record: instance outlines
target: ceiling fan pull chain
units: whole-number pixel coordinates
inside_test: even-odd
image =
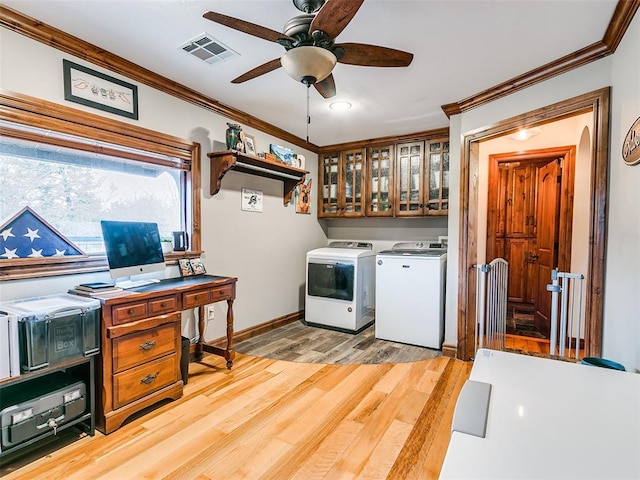
[[[307,87],[306,112],[306,140],[308,144],[309,142],[309,126],[311,121],[310,116],[309,97],[310,99],[309,90],[311,85],[307,83]]]

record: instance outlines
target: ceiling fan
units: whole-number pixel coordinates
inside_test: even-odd
[[[390,48],[358,43],[335,43],[336,38],[350,22],[362,4],[364,0],[293,0],[294,6],[304,14],[291,18],[285,25],[283,33],[239,19],[210,11],[205,13],[202,17],[233,29],[282,45],[286,51],[282,57],[271,60],[253,69],[234,79],[231,83],[242,83],[272,71],[282,66],[290,77],[308,86],[312,85],[325,99],[336,95],[335,81],[331,72],[337,62],[350,65],[378,67],[406,67],[412,62],[413,54]]]

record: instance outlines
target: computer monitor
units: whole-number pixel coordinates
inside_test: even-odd
[[[111,277],[115,279],[165,270],[165,263],[157,224],[144,222],[110,221],[101,221],[101,225]]]

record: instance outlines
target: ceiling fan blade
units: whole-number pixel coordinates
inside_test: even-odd
[[[329,98],[336,95],[336,88],[334,78],[332,74],[331,74],[320,82],[314,83],[313,85],[318,92],[325,98]]]
[[[211,21],[248,34],[270,41],[276,42],[281,39],[287,39],[293,41],[291,37],[277,31],[239,19],[214,12],[209,11],[203,14],[203,17]]]
[[[319,30],[324,31],[330,38],[334,39],[339,35],[352,19],[362,4],[364,0],[328,0],[323,6],[312,21],[309,28],[309,33]]]
[[[276,58],[257,67],[232,80],[231,83],[238,84],[252,79],[275,70],[281,66],[280,58]]]
[[[385,47],[356,43],[342,43],[335,46],[344,49],[344,55],[338,61],[339,63],[362,66],[383,67],[406,67],[412,62],[413,54],[395,49]]]

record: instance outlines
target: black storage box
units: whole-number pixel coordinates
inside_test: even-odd
[[[100,302],[94,299],[68,294],[60,294],[49,296],[30,298],[0,303],[0,311],[18,316],[19,343],[21,371],[25,373],[53,366],[66,360],[86,357],[99,353],[100,349]]]
[[[35,437],[51,431],[56,432],[58,428],[83,415],[87,409],[87,403],[86,386],[84,382],[64,372],[55,372],[51,374],[4,388],[0,400],[0,425],[1,431],[0,444],[2,451],[20,444]]]

